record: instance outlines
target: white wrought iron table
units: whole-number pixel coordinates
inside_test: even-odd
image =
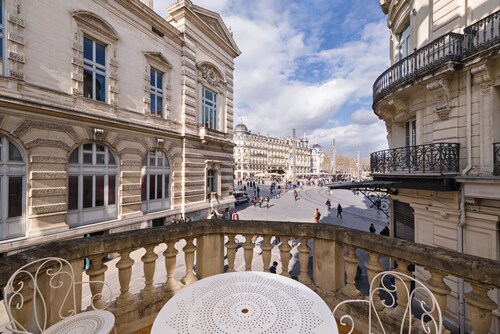
[[[318,334],[323,333],[334,334],[338,333],[337,324],[328,305],[312,290],[306,286],[294,280],[280,275],[261,272],[235,272],[216,275],[200,280],[185,287],[171,298],[163,307],[156,318],[152,327],[151,334],[179,333],[201,334],[218,333],[255,333]]]

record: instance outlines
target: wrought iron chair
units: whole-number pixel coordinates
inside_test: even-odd
[[[406,305],[401,305],[401,312],[398,318],[402,320],[399,329],[399,333],[411,333],[413,328],[418,327],[425,333],[443,333],[443,322],[441,310],[435,297],[431,291],[422,283],[411,276],[395,271],[384,271],[374,276],[370,283],[370,287],[369,294],[366,299],[360,299],[346,300],[337,304],[333,311],[333,316],[341,308],[350,303],[365,303],[368,307],[368,333],[380,332],[385,334],[387,332],[380,316],[383,313],[387,314],[388,308],[392,309],[398,305],[396,295],[400,297],[407,297]],[[340,324],[350,326],[349,334],[355,330],[355,322],[352,316],[348,314],[343,314],[339,320]],[[414,304],[412,309],[412,302],[417,294],[419,298]],[[385,298],[378,298],[381,292]],[[379,328],[375,331],[374,326],[376,323]],[[409,288],[412,286],[411,282],[414,282],[414,289]],[[390,324],[395,324],[392,320]]]
[[[77,304],[77,296],[81,293],[77,286],[83,282],[76,282],[73,267],[67,260],[53,257],[49,257],[36,260],[21,267],[11,276],[4,290],[4,301],[9,318],[9,323],[6,328],[14,333],[33,334],[64,333],[107,334],[114,330],[115,317],[112,312],[98,309],[94,305],[109,306],[111,299],[111,290],[104,282],[98,281],[84,282],[92,284],[105,285],[109,293],[109,302],[103,301],[103,294],[99,293],[92,296],[90,305],[91,311],[77,313],[81,306]]]

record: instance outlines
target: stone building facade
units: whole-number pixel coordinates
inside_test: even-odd
[[[278,173],[290,178],[292,174],[293,158],[293,139],[282,137],[274,137],[253,133],[243,124],[237,124],[234,130],[234,163],[235,161],[234,178],[239,179],[250,177],[264,173]],[[310,147],[308,139],[305,137],[295,139],[296,161],[296,176],[303,176],[317,174],[323,170],[324,154],[320,145],[316,144]]]
[[[391,36],[390,45],[392,66],[379,76],[373,86],[374,112],[386,123],[390,150],[371,153],[371,173],[379,187],[386,186],[391,194],[391,232],[392,236],[500,261],[500,4],[497,0],[472,1],[384,0],[379,2],[386,16]],[[468,331],[470,327],[463,300],[479,303],[495,310],[500,301],[498,291],[484,289],[482,296],[469,294],[470,286],[448,275],[444,280],[452,292],[447,301],[446,319],[452,327]],[[500,333],[499,310],[494,312],[491,333]],[[416,273],[420,278],[429,278],[428,273],[422,268],[417,268]]]
[[[1,7],[0,41],[2,62],[0,84],[0,253],[10,252],[52,240],[78,237],[94,233],[107,233],[160,224],[173,217],[188,216],[194,220],[205,218],[212,209],[222,210],[233,205],[232,186],[233,71],[235,58],[241,53],[219,14],[194,5],[190,0],[180,0],[168,8],[169,15],[165,20],[154,12],[150,1],[129,0],[115,1],[93,0],[2,0]]]

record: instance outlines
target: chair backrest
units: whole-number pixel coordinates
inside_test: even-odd
[[[354,303],[366,303],[368,306],[368,321],[363,321],[364,324],[368,323],[368,333],[374,333],[374,324],[377,324],[382,333],[386,333],[382,314],[387,314],[398,305],[398,298],[402,298],[406,303],[399,312],[396,319],[402,319],[399,328],[399,333],[411,333],[413,328],[417,326],[426,333],[442,333],[443,329],[443,322],[441,310],[436,298],[433,294],[424,284],[413,277],[397,271],[385,271],[375,275],[370,284],[369,295],[367,299],[355,299],[342,301],[333,309],[333,316],[340,309],[346,310],[345,304]],[[343,325],[351,326],[350,334],[355,330],[355,325],[354,316],[345,314],[340,317],[339,322]],[[394,316],[389,321],[394,329]]]
[[[47,257],[28,263],[17,270],[10,278],[4,290],[4,301],[10,322],[8,329],[16,333],[40,333],[59,320],[75,315],[78,311],[75,284],[75,277],[72,265],[67,260],[53,257]]]

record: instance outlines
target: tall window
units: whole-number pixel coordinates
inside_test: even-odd
[[[25,206],[25,176],[26,170],[24,157],[18,147],[6,137],[0,136],[0,239],[5,239],[24,235],[25,226],[24,222]]]
[[[163,117],[163,73],[151,68],[150,73],[150,111],[152,115],[159,117]]]
[[[412,120],[407,122],[406,121],[405,127],[406,147],[416,146],[416,120]]]
[[[107,147],[101,144],[95,143],[88,143],[82,145],[71,153],[69,160],[68,175],[68,219],[71,227],[72,226],[112,219],[117,217],[117,165],[115,157]]]
[[[398,60],[401,60],[409,55],[410,55],[411,51],[410,42],[410,25],[409,25],[399,34],[398,35]]]
[[[207,193],[217,192],[216,175],[215,171],[213,169],[209,169],[207,172],[207,178],[206,182],[207,188]]]
[[[170,165],[166,156],[160,151],[150,151],[144,159],[141,174],[141,190],[142,208],[143,212],[148,212],[166,209],[170,207],[170,203],[168,200],[170,197]]]
[[[105,92],[106,72],[106,46],[86,36],[85,35],[83,48],[84,52],[84,96],[98,101],[105,102],[106,96]]]
[[[216,130],[217,128],[217,112],[216,93],[203,87],[202,92],[202,121],[204,126],[208,128]]]

